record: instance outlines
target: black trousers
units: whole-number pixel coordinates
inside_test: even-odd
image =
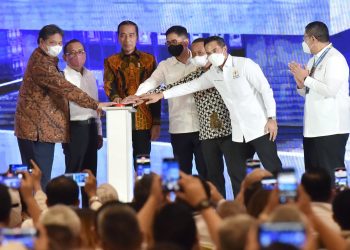
[[[30,160],[33,159],[37,164],[40,168],[42,173],[41,184],[44,191],[49,180],[50,182],[54,156],[54,152],[55,144],[51,143],[35,141],[17,138],[22,161],[22,164],[30,165]]]
[[[66,173],[76,173],[81,172],[85,169],[90,169],[96,177],[97,171],[97,157],[98,135],[96,123],[92,120],[88,120],[84,121],[70,121],[70,142],[62,144],[63,150],[65,157]],[[88,207],[88,198],[83,188],[81,189],[82,199],[82,203],[83,207]]]
[[[234,145],[231,135],[223,137],[212,139],[202,140],[201,143],[202,150],[208,173],[207,177],[208,181],[212,182],[223,196],[226,197],[225,183],[224,174],[224,165],[223,156],[225,159],[225,161],[230,178],[233,190],[235,196],[238,194],[241,182],[245,175],[245,166],[240,165],[236,164],[235,158]],[[243,153],[246,159],[252,158],[255,153],[253,149],[247,147],[247,151]]]
[[[308,171],[319,168],[324,168],[330,175],[332,179],[332,183],[334,184],[335,177],[334,174],[334,168],[345,167],[345,162],[344,164],[345,156],[346,145],[349,135],[350,134],[336,134],[334,135],[308,138],[304,137],[303,140],[304,154],[305,170]]]
[[[282,164],[277,154],[277,147],[275,142],[269,140],[269,134],[266,134],[249,142],[245,142],[241,143],[237,142],[233,142],[233,150],[232,155],[234,163],[235,168],[233,173],[229,173],[230,177],[233,178],[233,186],[234,192],[239,188],[238,184],[243,180],[246,174],[246,163],[247,155],[249,155],[249,152],[255,151],[264,167],[266,169],[272,173],[275,173],[282,170]],[[240,168],[237,166],[245,166]]]
[[[151,131],[149,130],[133,130],[132,133],[132,141],[133,151],[134,167],[135,171],[137,170],[136,167],[137,166],[136,161],[136,156],[139,155],[143,154],[150,155],[151,149]]]
[[[195,161],[197,170],[199,174],[202,178],[207,179],[207,168],[204,159],[201,147],[201,143],[199,139],[199,132],[195,132],[191,133],[171,134],[171,143],[173,148],[173,152],[174,156],[178,159],[181,170],[187,174],[192,174],[192,166],[193,154],[195,157]]]

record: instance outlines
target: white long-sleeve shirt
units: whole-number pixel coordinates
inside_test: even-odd
[[[188,94],[168,101],[169,117],[169,132],[173,134],[195,132],[199,131],[199,123],[197,110],[195,104],[194,98],[192,94]],[[135,95],[140,95],[152,90],[162,84],[166,84],[165,85],[173,83],[179,80],[190,73],[196,70],[196,66],[195,66],[189,62],[185,64],[179,61],[175,57],[171,57],[159,63],[158,67],[148,79],[140,85]]]
[[[266,134],[264,130],[268,117],[276,117],[276,104],[273,96],[273,92],[267,80],[259,66],[250,59],[238,57],[232,57],[229,54],[222,71],[219,67],[213,67],[199,78],[193,81],[174,87],[171,89],[163,92],[165,99],[171,98],[196,92],[207,88],[214,87],[219,91],[230,113],[232,132],[232,140],[236,142],[251,141]]]
[[[310,76],[305,79],[304,85],[309,88],[309,92],[307,95],[304,87],[303,89],[298,89],[298,93],[305,97],[304,116],[304,137],[315,137],[348,133],[350,132],[350,109],[349,86],[349,68],[345,58],[338,50],[332,47],[318,66],[317,66],[313,76]],[[333,46],[330,44],[310,59],[307,65],[307,69],[311,70],[315,60],[317,60],[328,47]]]
[[[92,72],[85,68],[84,69],[83,74],[74,70],[67,65],[64,71],[65,78],[73,84],[81,89],[88,94],[88,95],[98,101],[98,91],[95,77]],[[70,101],[69,103],[70,111],[70,121],[80,121],[87,120],[91,118],[95,118],[96,125],[98,130],[98,135],[102,135],[102,123],[95,110],[84,108],[80,106],[75,103]]]

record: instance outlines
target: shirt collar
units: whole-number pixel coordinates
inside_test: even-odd
[[[318,58],[319,58],[326,49],[332,46],[332,43],[331,43],[328,45],[315,55],[317,59]]]
[[[82,76],[86,75],[86,71],[87,73],[85,66],[83,69],[83,75],[79,72],[73,69],[68,65],[66,65],[65,72],[71,75],[74,75],[82,77]]]
[[[122,49],[120,54],[122,59],[124,59],[126,57],[133,56],[133,55],[138,57],[139,59],[140,57],[140,53],[137,49],[136,47],[135,49],[132,53],[127,55],[127,53],[126,55]]]

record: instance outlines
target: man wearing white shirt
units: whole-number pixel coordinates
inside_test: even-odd
[[[260,67],[250,59],[238,57],[233,57],[227,53],[227,47],[223,39],[216,36],[205,39],[205,48],[208,55],[208,59],[213,65],[210,69],[199,78],[190,82],[177,86],[158,94],[148,95],[143,96],[142,99],[147,100],[149,104],[157,101],[163,97],[166,99],[189,94],[202,90],[214,87],[219,91],[230,113],[232,129],[232,139],[234,143],[234,148],[232,154],[234,154],[237,168],[241,168],[245,166],[245,156],[247,151],[253,146],[265,168],[272,172],[280,170],[282,166],[281,162],[277,154],[277,149],[275,139],[277,135],[276,106],[272,90]],[[242,180],[245,174],[241,170],[237,169],[238,177]]]
[[[199,124],[198,115],[193,95],[189,94],[168,101],[169,113],[169,129],[174,156],[178,158],[181,170],[188,174],[192,174],[192,165],[193,155],[195,155],[196,168],[199,174],[206,179],[206,169],[200,145],[199,134]],[[166,43],[169,53],[173,56],[161,62],[160,62],[157,68],[149,78],[139,86],[135,96],[129,96],[122,101],[127,102],[131,101],[138,96],[156,88],[162,84],[170,84],[175,82],[192,72],[196,70],[196,66],[190,63],[191,53],[188,47],[189,43],[188,34],[186,28],[179,26],[171,26],[166,32]]]
[[[63,144],[64,153],[65,155],[66,173],[71,173],[80,172],[85,169],[89,169],[96,177],[97,165],[97,150],[101,148],[103,144],[102,129],[101,121],[95,110],[87,109],[79,106],[73,102],[69,102],[70,116],[70,142]],[[98,93],[96,79],[92,72],[85,68],[86,54],[83,46],[79,40],[73,39],[65,44],[63,57],[67,64],[64,73],[66,79],[81,89],[94,99],[98,101]],[[84,204],[87,205],[87,200]]]
[[[305,27],[304,40],[302,46],[305,53],[314,55],[309,61],[306,69],[296,62],[290,62],[289,67],[296,81],[298,93],[305,97],[304,116],[304,138],[303,142],[305,167],[306,171],[318,168],[325,168],[332,178],[334,186],[334,168],[345,167],[344,161],[346,144],[349,136],[350,128],[350,111],[349,88],[349,68],[345,58],[338,50],[333,47],[329,40],[329,34],[327,26],[321,22],[312,22]]]

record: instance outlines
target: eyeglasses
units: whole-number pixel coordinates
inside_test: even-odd
[[[175,40],[167,41],[166,40],[165,45],[168,46],[173,45],[177,45],[181,43],[182,42],[178,42],[178,41],[174,39]]]
[[[67,52],[66,55],[70,57],[76,57],[74,56],[79,55],[80,56],[85,54],[85,51],[83,50],[79,50],[81,51],[75,51]]]

